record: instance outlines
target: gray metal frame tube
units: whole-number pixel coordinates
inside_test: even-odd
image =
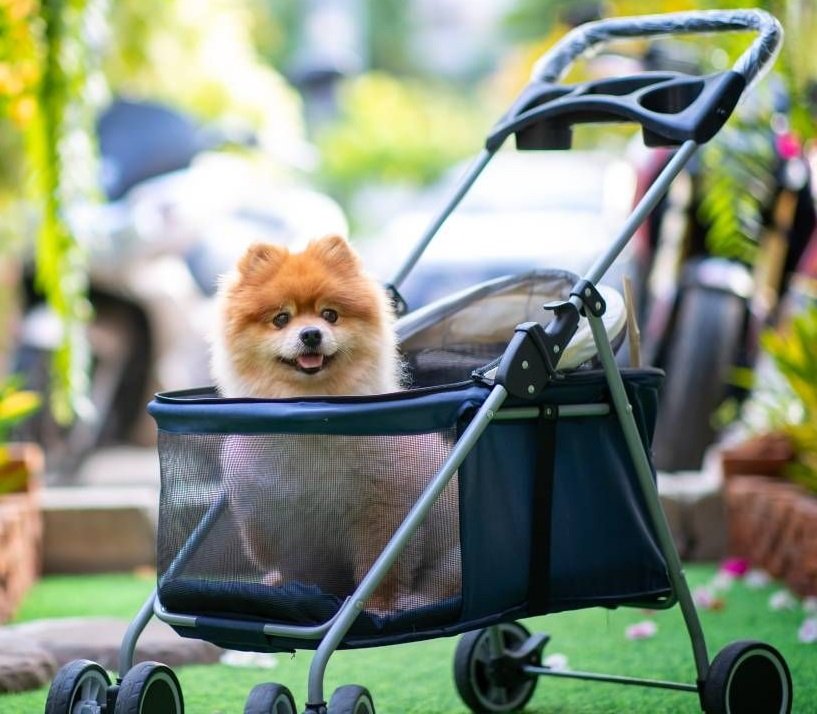
[[[119,652],[118,669],[118,678],[123,678],[132,667],[136,644],[139,637],[149,622],[154,613],[154,603],[157,599],[157,590],[155,587],[143,604],[135,617],[130,623],[123,637]]]
[[[409,274],[424,252],[430,242],[464,197],[493,156],[493,152],[484,149],[474,161],[462,179],[455,193],[444,207],[419,240],[412,252],[392,279],[391,284],[398,288]]]
[[[664,195],[673,181],[688,162],[698,147],[697,143],[691,140],[682,144],[643,196],[621,229],[618,237],[602,256],[597,259],[584,277],[591,283],[597,283],[604,275],[623,250],[638,228],[642,224]]]
[[[158,589],[155,588],[151,594],[143,604],[136,616],[128,626],[120,646],[119,657],[119,676],[123,677],[132,668],[135,649],[138,640],[156,610],[158,602]],[[226,493],[222,492],[218,499],[211,505],[165,572],[164,577],[173,576],[184,567],[210,529],[227,505],[227,498]]]
[[[308,703],[324,702],[323,681],[328,661],[364,607],[366,600],[371,596],[450,480],[484,431],[492,421],[508,394],[504,387],[495,385],[460,438],[456,443],[444,464],[425,489],[354,592],[337,613],[336,620],[318,647],[311,663],[308,678]]]
[[[568,670],[556,670],[544,667],[528,665],[523,667],[523,671],[528,674],[540,676],[549,676],[630,685],[635,685],[690,692],[698,692],[697,685],[659,680],[578,671]]]
[[[629,399],[601,318],[590,316],[588,318],[607,380],[615,410],[618,416],[659,545],[665,558],[672,587],[678,599],[689,634],[699,681],[705,680],[709,669],[709,661],[703,632],[683,570],[682,564],[660,502],[651,467],[640,436]]]

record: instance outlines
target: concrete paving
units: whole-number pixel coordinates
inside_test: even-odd
[[[115,618],[94,617],[40,620],[16,625],[0,627],[0,692],[22,691],[43,686],[49,682],[59,667],[75,659],[86,659],[96,662],[110,671],[117,672],[119,648],[129,621]],[[209,643],[180,637],[171,627],[157,620],[152,620],[139,639],[134,661],[157,661],[172,667],[187,664],[208,664],[218,662],[223,650]]]

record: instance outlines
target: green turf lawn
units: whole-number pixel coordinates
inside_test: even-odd
[[[695,679],[689,642],[678,607],[665,612],[647,613],[632,609],[607,610],[593,609],[525,621],[531,630],[549,632],[553,637],[544,654],[561,653],[567,656],[572,669],[691,682]],[[451,673],[455,637],[420,643],[337,653],[329,663],[326,685],[327,694],[340,684],[359,683],[369,688],[380,714],[450,714],[466,712],[454,689]],[[738,639],[760,639],[780,649],[792,670],[795,689],[794,713],[817,712],[817,644],[798,643],[797,631],[805,616],[800,609],[775,613],[768,607],[769,596],[780,587],[775,584],[753,591],[738,581],[726,595],[724,609],[701,613],[711,658],[726,643]],[[241,714],[246,695],[257,682],[276,681],[291,687],[299,707],[304,703],[311,651],[276,656],[273,669],[227,667],[223,665],[181,667],[178,671],[188,714]],[[57,616],[100,615],[131,617],[154,585],[150,578],[125,575],[45,578],[33,590],[16,619],[20,621]],[[680,714],[699,711],[695,694],[610,684],[546,678],[540,681],[527,711],[555,714],[610,713]],[[43,711],[46,689],[23,694],[0,696],[0,711],[4,714],[32,714]],[[623,634],[627,625],[649,618],[658,624],[658,633],[651,639],[630,642]],[[691,566],[687,572],[692,586],[709,580],[715,570],[710,566]]]

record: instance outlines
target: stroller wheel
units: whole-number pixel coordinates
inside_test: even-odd
[[[106,704],[107,690],[110,685],[110,679],[106,671],[97,663],[82,659],[69,662],[58,670],[49,690],[45,706],[45,714],[72,714],[77,711],[88,712],[88,714],[100,714]]]
[[[745,711],[760,714],[789,714],[792,709],[793,692],[791,675],[785,660],[775,648],[761,642],[751,641],[738,641],[728,645],[717,654],[710,667],[703,689],[703,707],[706,714],[740,714]]]
[[[480,713],[493,712],[510,712],[522,709],[533,695],[538,679],[527,675],[521,669],[523,662],[510,656],[531,638],[529,631],[518,622],[497,624],[503,651],[497,657],[491,650],[491,638],[490,627],[467,633],[459,640],[454,657],[454,679],[457,690],[464,703],[474,712]],[[534,655],[538,660],[538,651]]]
[[[329,702],[328,709],[328,714],[375,714],[375,710],[371,696],[366,688],[356,685],[344,685],[335,690]]]
[[[273,683],[264,683],[255,686],[251,691],[245,705],[244,714],[297,714],[294,699],[288,688],[282,685]]]
[[[121,683],[117,697],[114,714],[183,714],[184,710],[182,694],[178,680],[170,668],[157,662],[141,662],[128,671]]]

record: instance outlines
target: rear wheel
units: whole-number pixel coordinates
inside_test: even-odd
[[[474,712],[479,714],[493,712],[511,712],[521,710],[532,697],[538,680],[535,676],[528,676],[522,671],[520,663],[506,656],[520,649],[530,636],[529,631],[519,623],[511,622],[494,626],[498,631],[502,649],[501,654],[493,653],[491,645],[491,627],[468,633],[461,638],[456,648],[454,660],[454,679],[457,690],[464,703]]]
[[[706,714],[789,714],[792,709],[793,692],[791,676],[786,662],[776,649],[762,642],[748,641],[738,641],[729,645],[719,652],[712,662],[703,690],[703,707]]]
[[[657,469],[669,471],[700,469],[706,449],[715,440],[717,431],[712,423],[713,415],[726,397],[730,373],[736,361],[745,317],[745,304],[743,298],[727,291],[693,285],[683,292],[677,320],[667,351],[666,374],[653,442],[654,461]]]

